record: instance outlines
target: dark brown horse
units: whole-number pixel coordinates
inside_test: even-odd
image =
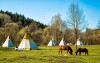
[[[77,55],[79,51],[79,55],[81,55],[81,52],[85,52],[85,56],[87,54],[88,56],[88,50],[85,48],[78,48],[76,52],[75,51],[76,55]]]
[[[61,55],[63,50],[67,50],[67,54],[69,52],[72,56],[73,51],[71,47],[66,45],[62,45],[62,47],[60,44],[59,49],[59,55],[61,52]]]

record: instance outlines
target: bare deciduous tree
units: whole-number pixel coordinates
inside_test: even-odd
[[[67,16],[68,14],[67,21],[68,26],[70,26],[70,28],[74,29],[75,41],[76,42],[79,36],[79,33],[88,26],[87,25],[87,24],[85,20],[85,16],[83,10],[79,8],[78,2],[76,2],[73,0],[73,1],[70,5],[68,9],[68,13]],[[77,42],[76,44],[76,50],[77,48]]]

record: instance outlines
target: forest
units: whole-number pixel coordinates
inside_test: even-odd
[[[47,45],[49,41],[53,38],[57,46],[63,37],[64,39],[67,43],[72,43],[74,45],[77,40],[77,39],[81,38],[80,39],[84,44],[85,45],[95,45],[100,44],[100,21],[98,21],[98,27],[95,29],[88,28],[88,27],[87,23],[88,24],[85,20],[85,16],[83,10],[78,7],[80,6],[76,3],[71,3],[69,7],[69,10],[67,16],[68,14],[68,17],[66,21],[62,20],[60,13],[57,14],[52,17],[51,20],[50,24],[48,25],[41,23],[40,22],[35,20],[28,17],[28,18],[23,15],[16,13],[18,12],[14,13],[7,11],[0,10],[0,45],[2,45],[6,39],[8,35],[10,38],[16,46],[18,46],[23,37],[26,32],[30,33],[31,36],[34,41],[37,45]],[[82,30],[86,29],[85,30],[85,31]]]

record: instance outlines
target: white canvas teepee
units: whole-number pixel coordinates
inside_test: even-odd
[[[13,47],[14,45],[10,39],[9,40],[9,35],[2,46],[3,47]]]
[[[53,37],[51,41],[50,39],[50,43],[49,41],[48,46],[55,46],[55,41],[54,43]]]
[[[21,42],[19,46],[18,47],[19,50],[28,50],[33,49],[37,49],[38,47],[34,42],[29,34],[30,33],[26,33],[24,36],[24,37]]]
[[[60,45],[66,45],[68,44],[64,41],[63,37],[59,44]]]
[[[80,41],[80,39],[77,40],[77,42],[76,41],[77,45],[83,45],[83,42],[82,41]],[[76,45],[76,44],[75,44]]]

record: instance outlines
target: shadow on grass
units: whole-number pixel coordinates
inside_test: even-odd
[[[95,56],[96,57],[100,57],[100,55],[75,55],[78,57],[91,57]]]

